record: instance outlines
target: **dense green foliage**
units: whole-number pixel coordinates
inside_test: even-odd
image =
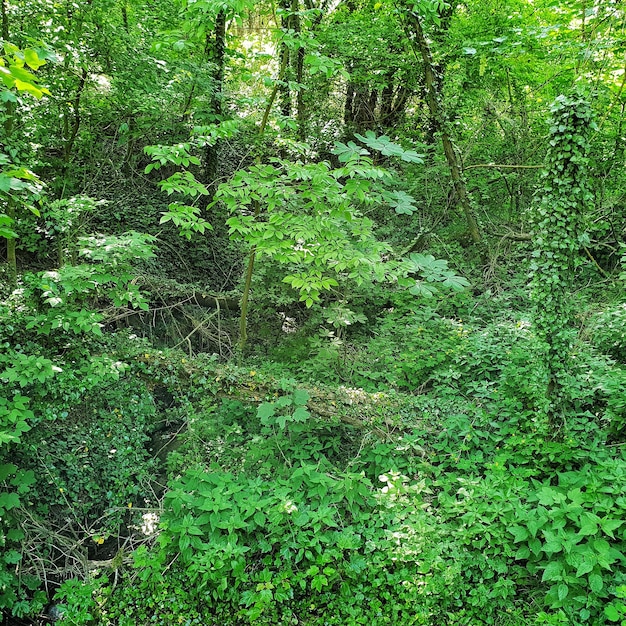
[[[75,626],[300,624],[305,625],[597,625],[626,623],[626,279],[624,7],[618,2],[566,2],[320,1],[105,0],[22,3],[0,2],[0,256],[0,366],[0,614],[5,625],[54,623]]]

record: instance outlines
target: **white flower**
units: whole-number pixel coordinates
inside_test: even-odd
[[[290,500],[288,500],[284,503],[283,507],[286,513],[291,514],[298,511],[298,510],[297,506]]]

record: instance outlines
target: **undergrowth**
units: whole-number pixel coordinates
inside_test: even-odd
[[[62,624],[86,623],[84,595],[88,589],[90,614],[97,624],[407,624],[434,625],[611,624],[623,616],[626,486],[626,460],[619,445],[623,419],[623,372],[589,343],[578,341],[573,353],[577,363],[569,393],[574,411],[556,433],[546,416],[543,394],[546,373],[531,360],[537,344],[528,319],[494,313],[490,320],[454,317],[454,306],[444,312],[395,309],[381,317],[373,341],[352,351],[351,375],[345,383],[396,393],[396,426],[376,433],[332,421],[324,423],[310,414],[307,388],[292,379],[280,382],[278,393],[250,402],[203,395],[196,385],[178,448],[168,457],[168,488],[159,511],[159,532],[113,572],[102,570],[78,589],[66,582],[59,592],[67,613]],[[250,381],[276,380],[284,371],[280,361],[251,362]],[[327,381],[326,362],[314,352],[303,371]],[[175,354],[159,353],[152,368],[170,367]],[[214,390],[215,380],[208,374],[200,386]],[[217,376],[239,376],[234,368]],[[341,340],[358,343],[358,333]]]

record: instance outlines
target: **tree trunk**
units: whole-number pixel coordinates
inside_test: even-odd
[[[280,45],[280,59],[287,59],[287,66],[283,83],[279,86],[280,102],[280,106],[281,114],[285,117],[290,117],[292,108],[291,95],[291,91],[289,85],[290,76],[291,56],[288,44],[283,40]],[[290,0],[280,0],[280,7],[284,13],[281,16],[281,28],[283,32],[287,32],[293,28],[293,15],[291,11],[291,5]]]
[[[66,174],[69,167],[69,163],[76,138],[79,131],[81,122],[80,111],[80,100],[85,87],[88,75],[87,69],[83,67],[76,92],[70,104],[71,110],[71,129],[69,122],[69,116],[66,116],[66,124],[67,132],[65,145],[63,149],[64,161],[64,167]]]
[[[208,59],[214,66],[212,74],[214,89],[211,101],[211,112],[216,120],[220,120],[223,113],[223,91],[226,43],[226,12],[222,9],[218,13],[215,19],[215,27],[212,40],[207,34],[206,51]],[[206,184],[211,192],[215,191],[219,164],[218,143],[211,146],[207,145],[204,156],[204,167]]]
[[[299,86],[296,95],[296,112],[298,131],[298,140],[305,142],[307,137],[306,126],[306,111],[304,98],[304,94],[302,86],[304,78],[304,66],[305,50],[304,46],[300,45],[297,51],[296,62],[296,81]],[[300,16],[296,13],[294,16],[294,29],[297,35],[300,36],[301,30]],[[299,9],[298,0],[294,0],[296,12]]]
[[[413,35],[423,61],[425,78],[425,95],[430,114],[432,129],[440,134],[456,197],[464,213],[472,241],[478,244],[481,240],[481,236],[473,210],[471,206],[463,174],[461,161],[451,138],[443,109],[441,105],[441,86],[438,80],[437,75],[429,45],[424,33],[419,16],[413,11],[408,13]]]

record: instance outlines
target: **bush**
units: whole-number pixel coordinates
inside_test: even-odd
[[[590,327],[591,339],[592,343],[602,352],[611,356],[615,359],[622,363],[626,363],[626,303],[621,303],[612,306],[596,315]]]

